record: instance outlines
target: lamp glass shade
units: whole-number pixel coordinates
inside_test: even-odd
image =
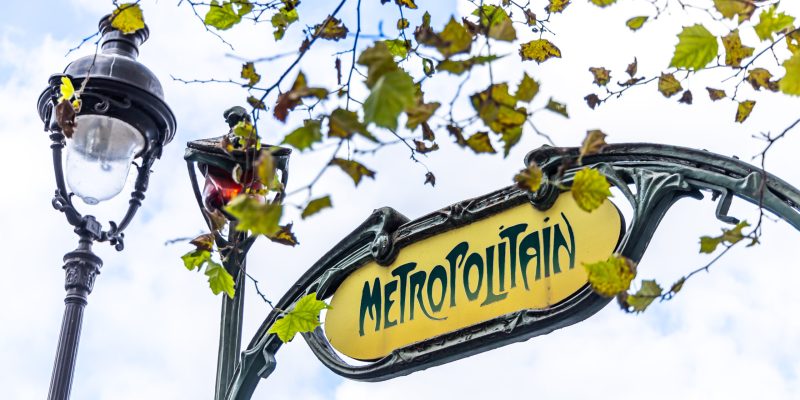
[[[146,144],[145,138],[136,128],[119,119],[98,115],[81,115],[76,118],[76,128],[71,139],[67,141],[66,168],[66,180],[70,190],[87,204],[93,205],[116,196],[123,188],[127,179],[132,161],[137,154],[143,150]]]

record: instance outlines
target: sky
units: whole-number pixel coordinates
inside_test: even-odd
[[[280,349],[276,371],[258,387],[253,399],[420,399],[496,397],[558,399],[596,397],[669,399],[800,398],[800,320],[794,317],[799,303],[798,232],[780,221],[767,220],[760,246],[733,249],[709,273],[695,276],[672,301],[654,304],[642,315],[625,315],[613,303],[584,322],[536,338],[386,382],[364,383],[345,380],[324,368],[300,338]],[[178,133],[155,166],[143,208],[126,232],[126,249],[120,253],[101,243],[94,248],[105,262],[86,310],[73,389],[74,399],[207,399],[213,396],[220,298],[211,294],[202,275],[187,272],[178,258],[191,247],[184,243],[165,245],[166,240],[200,234],[204,224],[194,201],[182,157],[187,141],[224,134],[223,110],[244,102],[240,88],[223,85],[185,85],[169,78],[237,78],[241,61],[225,55],[232,50],[204,30],[185,3],[143,0],[142,4],[152,37],[142,46],[140,60],[157,74],[178,122]],[[5,305],[0,308],[0,376],[5,399],[33,399],[46,397],[63,309],[62,255],[76,247],[78,241],[66,221],[50,204],[54,185],[48,138],[36,113],[36,101],[50,74],[60,72],[69,61],[94,51],[91,45],[64,56],[95,29],[97,21],[112,8],[110,2],[92,0],[28,1],[6,8],[0,17],[0,178],[4,185],[0,199]],[[592,112],[581,99],[593,89],[588,67],[602,65],[619,73],[637,55],[640,74],[653,75],[666,68],[680,28],[704,18],[700,13],[673,11],[633,35],[623,24],[631,16],[653,14],[646,1],[629,2],[602,10],[576,0],[558,20],[555,38],[565,57],[541,64],[517,62],[515,48],[498,48],[511,55],[499,63],[494,73],[516,83],[524,70],[543,83],[536,105],[552,97],[568,104],[570,119],[543,112],[532,117],[560,146],[577,146],[588,129],[603,129],[610,143],[651,142],[693,147],[752,161],[764,143],[752,137],[760,132],[778,132],[798,118],[800,100],[769,93],[751,93],[760,102],[746,124],[734,124],[732,104],[711,103],[704,95],[707,81],[694,76],[688,83],[696,96],[692,107],[662,98],[652,85],[634,90]],[[315,261],[380,206],[391,206],[412,219],[453,203],[509,185],[527,152],[544,144],[542,138],[528,132],[507,157],[468,154],[447,141],[445,132],[437,132],[442,149],[422,160],[437,176],[436,188],[423,185],[425,168],[408,160],[408,150],[396,145],[362,161],[379,173],[355,189],[348,177],[334,170],[325,175],[314,195],[333,194],[334,208],[304,221],[290,211],[301,246],[288,248],[260,240],[251,251],[247,267],[274,301]],[[711,259],[698,253],[698,237],[717,233],[723,224],[714,218],[714,202],[682,199],[666,216],[639,266],[639,278],[655,278],[666,285]],[[272,41],[268,28],[246,25],[225,36],[245,59],[290,51]],[[768,171],[799,187],[796,153],[800,139],[795,131],[771,150]],[[329,156],[323,152],[292,155],[290,190],[309,182]],[[337,47],[324,43],[299,66],[329,86],[335,79],[330,56]],[[249,286],[243,340],[246,344],[269,310]],[[435,1],[434,26],[442,26],[448,17],[470,14],[468,1]],[[364,2],[367,33],[378,33],[378,22],[391,27],[397,16],[383,17],[377,0]],[[119,218],[127,203],[124,190],[118,199],[91,211],[101,221]],[[300,122],[294,119],[285,125],[270,119],[260,127],[264,141],[274,142]],[[449,99],[456,81],[444,79],[428,88],[433,100]],[[757,208],[736,200],[730,214],[753,222]],[[310,22],[325,16],[326,8],[304,6]],[[354,1],[348,2],[343,15],[347,26],[354,26]],[[265,81],[273,82],[281,68],[262,66]],[[488,83],[482,76],[464,87],[470,94]],[[800,6],[786,1],[781,7],[800,15]],[[300,36],[298,25],[287,32],[287,41]],[[421,17],[409,12],[413,26]],[[625,211],[622,198],[614,201]]]

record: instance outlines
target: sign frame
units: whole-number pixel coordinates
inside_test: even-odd
[[[579,149],[544,146],[529,153],[525,159],[526,166],[533,162],[541,167],[546,177],[560,176],[561,188],[569,187],[577,171],[584,167],[595,168],[629,201],[633,214],[616,251],[635,262],[640,261],[661,220],[674,203],[683,198],[703,199],[703,192],[710,192],[718,202],[716,213],[718,219],[727,223],[739,222],[727,213],[734,196],[761,207],[800,230],[800,191],[771,174],[738,159],[714,154],[707,151],[657,144],[632,143],[608,145],[601,153],[584,156],[582,164],[578,165]],[[379,208],[361,225],[311,267],[276,305],[276,309],[287,309],[305,294],[317,291],[319,299],[329,297],[348,274],[372,258],[382,263],[390,263],[407,241],[416,241],[516,205],[529,202],[539,209],[549,209],[562,189],[546,182],[537,192],[531,194],[512,187],[459,203],[412,221],[390,208]],[[597,295],[588,287],[547,312],[525,310],[510,314],[404,348],[374,362],[362,365],[351,365],[339,357],[319,328],[303,336],[314,353],[327,368],[344,377],[362,381],[383,381],[540,335],[579,322],[600,310],[612,300]],[[275,367],[275,354],[282,344],[275,335],[267,333],[270,327],[281,315],[274,309],[267,317],[244,352],[228,391],[227,400],[249,400],[260,379],[268,377]]]

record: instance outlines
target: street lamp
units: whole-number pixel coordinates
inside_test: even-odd
[[[38,111],[50,136],[57,190],[52,205],[64,214],[80,238],[77,250],[65,254],[65,309],[48,399],[67,400],[70,394],[84,309],[102,262],[92,251],[93,242],[108,242],[120,252],[123,248],[123,231],[131,221],[145,196],[152,165],[161,155],[162,147],[172,140],[176,127],[174,115],[164,101],[162,87],[153,73],[137,61],[138,47],[148,38],[149,30],[145,27],[129,34],[124,34],[111,26],[111,16],[106,16],[98,23],[101,36],[99,53],[83,57],[70,63],[62,73],[51,76],[48,86],[38,98]],[[91,215],[82,215],[71,201],[73,193],[90,206],[111,198],[122,190],[134,159],[138,160],[137,175],[127,212],[119,223],[110,222],[107,230]],[[81,88],[80,97],[82,103],[71,127],[65,130],[59,123],[56,110],[60,93],[60,85],[64,76]],[[62,150],[66,145],[66,162],[62,166]]]
[[[234,279],[236,291],[233,299],[223,296],[221,314],[217,370],[214,400],[224,399],[234,374],[241,350],[242,322],[244,306],[246,259],[247,254],[256,237],[235,230],[236,219],[225,211],[223,206],[240,193],[245,192],[248,186],[259,185],[254,163],[265,153],[271,155],[282,186],[286,187],[288,180],[288,165],[291,149],[275,146],[236,146],[238,139],[230,133],[225,136],[188,142],[185,157],[192,186],[199,207],[210,229],[214,233],[215,241],[223,256],[223,265]],[[243,107],[235,106],[225,111],[223,116],[231,130],[242,121],[250,122],[247,112]],[[219,222],[214,218],[222,218],[229,223],[227,237],[223,237],[219,232]],[[277,204],[283,200],[283,191],[279,191],[271,201]],[[200,170],[205,179],[203,186],[199,185],[196,169]],[[241,170],[241,178],[238,182],[232,177]],[[225,143],[232,144],[231,149],[227,149]]]

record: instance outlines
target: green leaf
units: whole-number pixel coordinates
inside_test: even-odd
[[[740,24],[741,23],[746,20],[750,19],[756,8],[751,0],[714,0],[714,7],[726,18],[733,18],[738,16]]]
[[[249,96],[248,96],[246,100],[249,105],[255,109],[264,110],[266,110],[266,106],[263,101],[251,95]]]
[[[545,108],[551,111],[561,115],[569,119],[569,115],[568,113],[566,104],[555,101],[551,98]]]
[[[747,221],[741,221],[730,229],[723,229],[721,235],[715,237],[707,236],[702,236],[700,239],[700,253],[711,253],[715,251],[719,244],[726,243],[729,245],[734,245],[746,237],[742,232],[743,228],[750,226]]]
[[[642,28],[642,27],[649,17],[647,16],[638,16],[628,19],[626,22],[626,26],[633,31],[636,31]]]
[[[638,313],[643,311],[657,298],[661,296],[663,289],[659,286],[655,280],[644,280],[640,289],[635,294],[625,297],[625,302],[630,309],[630,311]]]
[[[121,4],[113,11],[112,15],[111,26],[125,34],[131,34],[145,27],[142,10],[141,9],[138,3],[127,3]]]
[[[545,11],[549,13],[560,13],[570,4],[570,0],[549,0],[549,4],[545,7]]]
[[[439,36],[443,42],[442,44],[436,46],[440,53],[446,58],[456,54],[465,53],[469,53],[472,42],[472,37],[466,29],[452,17]]]
[[[553,57],[560,58],[561,56],[561,51],[551,42],[545,39],[538,39],[520,45],[519,53],[523,61],[529,60],[533,60],[539,63],[541,63]]]
[[[243,139],[254,138],[256,135],[255,131],[255,127],[251,123],[246,120],[242,120],[234,126],[233,131],[234,135]]]
[[[212,0],[208,11],[204,19],[204,23],[219,30],[226,30],[241,22],[243,16],[252,11],[252,4],[247,0],[226,0],[221,4],[216,0]]]
[[[524,72],[522,80],[518,86],[517,91],[514,96],[517,100],[525,102],[529,102],[538,94],[539,90],[539,83],[533,79]]]
[[[616,3],[617,0],[590,0],[591,3],[599,7],[606,7],[615,3]]]
[[[575,174],[571,189],[571,193],[577,204],[584,211],[590,212],[600,207],[605,200],[611,196],[610,185],[604,176],[596,170],[587,167],[582,169]]]
[[[526,168],[522,170],[514,176],[513,180],[519,188],[531,192],[536,192],[541,186],[543,179],[543,173],[540,167],[535,162],[531,162],[531,164]]]
[[[784,76],[780,81],[779,88],[784,94],[796,96],[800,96],[800,51],[784,62],[783,66],[786,72]]]
[[[415,103],[416,99],[416,88],[412,79],[405,71],[398,70],[381,76],[372,89],[370,94],[364,103],[364,118],[366,123],[374,123],[379,126],[388,128],[393,130],[397,129],[398,123],[397,119],[401,112]]]
[[[314,26],[314,36],[324,39],[336,41],[345,38],[348,32],[348,28],[342,24],[342,21],[332,16],[328,16],[323,23]]]
[[[584,263],[583,265],[587,272],[589,282],[596,293],[606,297],[612,297],[622,292],[627,291],[636,274],[636,267],[633,261],[621,255],[614,254],[606,260],[588,264]]]
[[[259,182],[265,187],[272,189],[280,189],[276,185],[276,170],[274,158],[269,151],[262,151],[255,163],[255,167]]]
[[[238,195],[229,202],[225,209],[229,213],[235,217],[238,221],[236,228],[237,231],[249,231],[254,235],[262,234],[266,236],[273,235],[280,229],[279,222],[282,212],[282,208],[280,204],[264,203],[256,197],[246,195]]]
[[[321,131],[321,123],[319,120],[307,119],[304,122],[304,126],[296,129],[286,136],[281,144],[288,144],[302,151],[311,148],[314,143],[321,142],[323,138]]]
[[[332,202],[330,196],[326,194],[326,196],[319,198],[311,200],[302,211],[301,216],[302,219],[305,219],[317,213],[326,208],[332,208]]]
[[[501,140],[504,144],[504,157],[507,157],[510,151],[519,141],[521,137],[522,133],[522,127],[520,126],[510,128],[506,129],[505,128],[501,134]]]
[[[350,139],[353,135],[357,133],[374,142],[378,140],[371,134],[369,132],[364,124],[360,121],[356,112],[349,111],[341,108],[338,108],[333,111],[329,117],[329,127],[328,136],[346,139]]]
[[[271,23],[275,30],[273,33],[274,39],[277,41],[282,39],[288,27],[299,19],[297,8],[295,7],[288,8],[284,6],[276,13],[271,17]]]
[[[716,249],[718,245],[722,243],[721,237],[702,236],[700,239],[700,253],[713,253]]]
[[[437,65],[436,69],[440,71],[446,71],[456,75],[460,75],[477,65],[487,64],[501,57],[493,54],[488,56],[475,56],[464,60],[458,61],[447,59],[444,60]]]
[[[368,67],[368,70],[366,83],[369,88],[372,88],[382,76],[388,73],[398,71],[399,69],[394,59],[385,42],[377,41],[373,46],[366,49],[360,54],[357,63]]]
[[[725,65],[739,68],[743,59],[753,56],[754,48],[743,45],[740,38],[738,29],[735,29],[726,36],[722,38],[723,45],[726,53],[725,60]]]
[[[394,56],[403,59],[407,57],[409,49],[411,45],[408,41],[401,39],[394,39],[390,40],[386,40],[382,41],[387,47],[390,53]]]
[[[286,343],[292,340],[297,333],[302,333],[311,332],[320,325],[320,312],[324,309],[332,308],[324,302],[316,299],[316,291],[303,297],[295,304],[293,308],[282,317],[275,321],[267,333],[276,334],[282,342]]]
[[[205,274],[208,278],[209,285],[214,295],[216,295],[222,292],[226,293],[230,299],[234,298],[235,292],[235,284],[232,275],[221,265],[209,259],[206,267]]]
[[[677,45],[672,59],[670,63],[670,67],[684,68],[692,70],[698,70],[703,68],[711,62],[717,56],[718,50],[718,45],[717,38],[712,34],[702,25],[698,24],[692,26],[683,28],[682,32],[678,35],[679,41]]]
[[[759,23],[754,26],[755,31],[760,40],[764,41],[772,39],[773,34],[784,30],[791,27],[793,25],[795,18],[782,12],[776,14],[777,3],[768,9],[762,11],[759,16]]]
[[[241,78],[248,80],[247,85],[251,87],[258,83],[261,79],[261,76],[255,71],[254,62],[248,62],[242,65],[241,74]]]
[[[357,161],[341,159],[342,158],[335,158],[331,160],[330,164],[337,166],[350,176],[357,187],[361,180],[364,176],[374,179],[375,172],[369,169],[365,166]]]
[[[594,78],[593,84],[594,83],[599,86],[605,86],[610,80],[610,73],[611,71],[603,67],[590,67],[589,70],[592,74]]]
[[[505,9],[501,7],[492,5],[483,5],[475,9],[472,14],[479,17],[480,25],[488,35],[488,37],[499,40],[511,42],[517,39],[516,31],[510,18]]]
[[[747,100],[738,103],[737,112],[735,118],[735,122],[742,123],[748,118],[752,111],[757,101]]]
[[[197,269],[202,268],[203,264],[210,260],[211,254],[208,250],[196,249],[184,254],[181,258],[186,268],[191,271]]]
[[[674,76],[672,73],[668,74],[662,73],[659,79],[658,84],[658,89],[664,96],[668,98],[674,95],[679,92],[683,89],[680,83]]]

